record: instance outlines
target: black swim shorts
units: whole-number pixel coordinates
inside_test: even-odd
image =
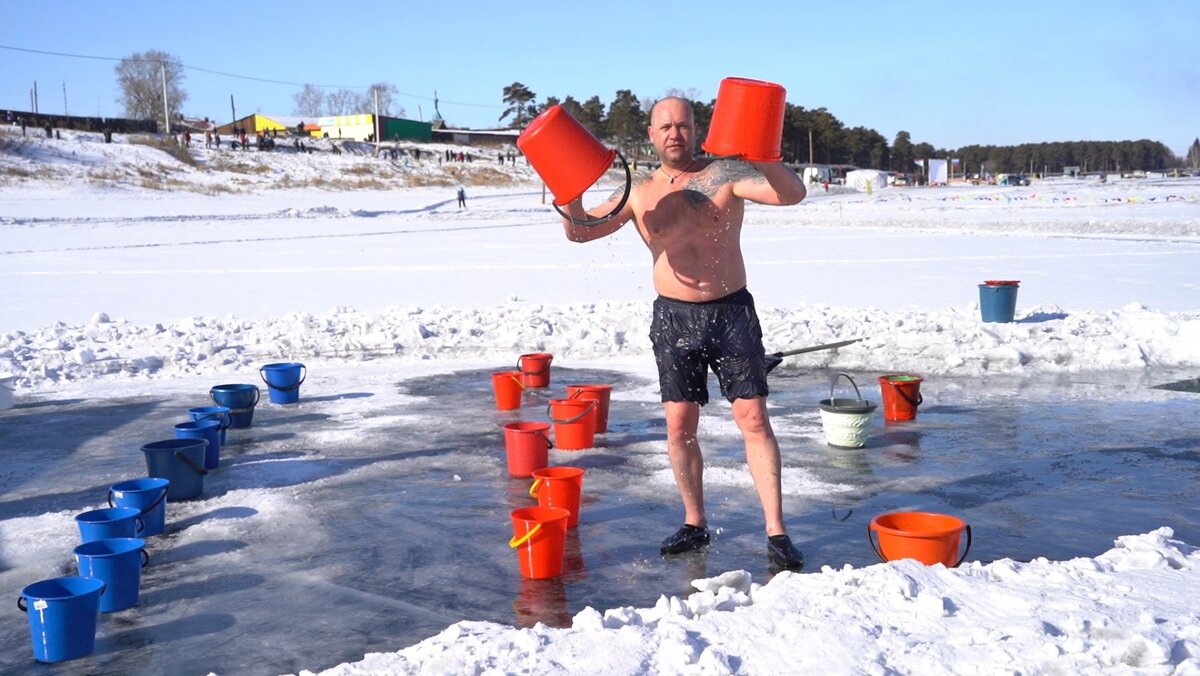
[[[708,403],[707,371],[710,367],[718,378],[722,395],[730,401],[768,395],[767,374],[761,329],[751,294],[745,288],[722,298],[703,302],[687,302],[660,296],[655,300],[650,334],[659,372],[662,401],[685,401],[703,404]]]

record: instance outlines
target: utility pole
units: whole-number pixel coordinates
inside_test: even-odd
[[[169,109],[167,90],[167,85],[165,65],[166,63],[164,59],[160,64],[162,79],[164,112],[165,134],[170,135]]]
[[[808,129],[809,153],[809,163],[810,165],[814,164],[814,152],[813,135],[811,127]]]
[[[374,117],[375,126],[374,138],[377,149],[381,141],[380,132],[379,103],[379,91],[376,87],[374,91]]]
[[[38,92],[36,79],[33,84],[32,97],[33,111],[35,115],[38,114]]]
[[[231,109],[231,124],[237,121],[235,105],[234,104],[234,98],[232,93],[230,97]]]
[[[66,85],[64,80],[63,85],[64,111],[64,116],[69,116],[69,111],[68,106]]]

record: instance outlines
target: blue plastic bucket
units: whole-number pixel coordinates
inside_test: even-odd
[[[76,515],[75,519],[80,531],[82,542],[86,543],[102,539],[119,538],[132,538],[142,533],[144,529],[144,523],[140,516],[141,512],[137,509],[124,507],[111,507],[93,510]]]
[[[165,526],[166,498],[170,482],[164,478],[148,477],[124,481],[110,486],[108,500],[110,506],[138,509],[145,527],[140,535],[144,537],[159,534],[163,531]]]
[[[142,446],[149,476],[166,479],[170,482],[168,494],[170,501],[184,500],[199,497],[203,492],[203,480],[208,471],[204,466],[205,448],[208,442],[204,439],[180,439],[176,438],[148,443]]]
[[[220,422],[215,420],[205,420],[201,421],[190,421],[176,424],[174,428],[176,438],[198,439],[204,439],[208,442],[205,450],[204,465],[205,469],[215,469],[219,466],[220,452]]]
[[[99,579],[68,576],[39,581],[25,587],[17,601],[18,608],[27,613],[34,656],[39,662],[57,662],[83,657],[93,652],[100,600],[105,584]]]
[[[276,404],[292,404],[298,402],[300,386],[306,377],[306,367],[300,363],[274,363],[262,366],[259,370],[261,378],[268,386],[270,402]]]
[[[217,420],[220,424],[220,442],[222,446],[226,444],[226,431],[232,423],[230,408],[225,406],[207,406],[205,407],[196,407],[188,409],[189,418],[194,421],[203,420]]]
[[[145,540],[138,538],[111,538],[86,543],[75,547],[74,553],[80,577],[99,579],[106,585],[100,599],[99,612],[111,612],[125,609],[137,604],[140,588],[141,570],[148,562],[148,556],[145,551]]]
[[[979,285],[980,307],[983,322],[1013,322],[1015,313],[1017,293],[1019,285],[1016,281],[999,283],[985,283]]]
[[[223,384],[210,388],[210,398],[218,405],[230,408],[231,423],[230,428],[251,428],[254,409],[260,399],[260,392],[258,386],[251,384]]]

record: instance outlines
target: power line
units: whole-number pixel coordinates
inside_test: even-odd
[[[340,85],[305,83],[261,78],[213,70],[185,64],[181,62],[165,61],[185,69],[238,79],[274,84],[303,87],[308,86],[329,89],[356,89],[369,90],[372,85]],[[61,57],[121,62],[126,61],[139,61],[161,63],[166,60],[161,59],[127,58],[75,54],[25,48],[4,45],[0,45],[0,49]],[[438,102],[463,106],[485,108],[501,108],[502,106],[494,104],[484,104],[461,102],[442,99],[437,99]],[[412,98],[431,101],[435,98],[410,93],[397,91],[397,94]]]

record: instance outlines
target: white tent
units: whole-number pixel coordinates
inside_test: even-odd
[[[928,182],[930,185],[943,184],[947,184],[948,180],[948,161],[945,159],[929,159],[929,178]]]
[[[859,191],[868,191],[882,189],[887,186],[887,173],[876,170],[853,170],[846,173],[846,186]]]

